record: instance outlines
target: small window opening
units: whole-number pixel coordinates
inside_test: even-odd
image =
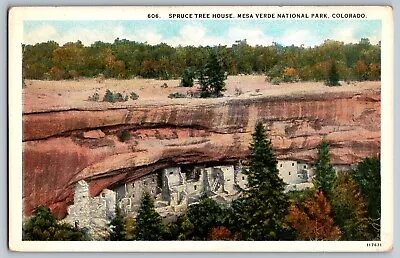
[[[197,186],[195,184],[194,186],[194,190],[197,190]]]
[[[242,180],[245,180],[245,178],[246,177],[242,176]]]
[[[174,172],[169,172],[170,175],[174,174],[172,173]]]
[[[292,163],[292,167],[293,166],[296,164]]]
[[[280,164],[280,167],[283,167],[283,164]]]
[[[105,197],[105,193],[102,193],[101,196],[104,197]]]
[[[308,167],[305,165],[302,167],[305,169]]]
[[[291,172],[289,172],[289,175],[291,175]]]

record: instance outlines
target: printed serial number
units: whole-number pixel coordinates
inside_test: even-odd
[[[383,245],[380,243],[367,243],[367,247],[380,247]]]

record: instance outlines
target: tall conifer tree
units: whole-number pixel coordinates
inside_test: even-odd
[[[201,87],[201,97],[205,98],[210,97],[218,97],[222,96],[222,92],[226,90],[225,87],[225,80],[227,79],[226,72],[224,66],[223,61],[218,55],[215,51],[211,51],[204,69],[200,73],[199,83]]]
[[[242,197],[232,205],[237,215],[237,221],[241,228],[242,238],[246,240],[282,240],[287,232],[287,226],[285,218],[288,213],[289,203],[288,197],[284,192],[286,185],[279,176],[279,172],[277,168],[277,161],[272,149],[271,141],[267,139],[266,131],[260,122],[255,126],[255,131],[252,135],[253,139],[250,148],[250,164],[249,169],[243,172],[248,175],[247,180],[247,189],[243,190]]]
[[[163,228],[160,215],[155,210],[153,201],[148,193],[145,193],[141,200],[141,204],[138,215],[136,219],[135,240],[162,240]]]
[[[325,140],[323,140],[319,148],[319,155],[316,166],[315,177],[314,184],[316,188],[321,188],[324,193],[329,200],[333,188],[337,179],[336,172],[332,165],[330,161],[330,151],[328,142]]]
[[[115,212],[116,213],[114,218],[110,223],[111,232],[110,235],[110,240],[113,241],[122,241],[126,240],[126,232],[124,220],[123,216],[122,216],[120,208],[117,205]]]

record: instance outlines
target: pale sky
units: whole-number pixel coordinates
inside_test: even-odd
[[[67,42],[75,42],[79,39],[86,47],[97,41],[112,42],[117,38],[140,42],[146,42],[152,45],[162,43],[166,43],[172,46],[187,45],[199,46],[214,45],[232,45],[236,40],[247,39],[247,43],[251,45],[270,45],[275,42],[285,45],[308,46],[318,45],[329,39],[341,41],[348,43],[356,43],[362,38],[369,38],[372,44],[377,44],[381,39],[381,20],[267,20],[263,21],[247,20],[159,20],[102,21],[24,21],[24,34],[23,43],[28,44],[34,44],[54,40],[61,45]]]

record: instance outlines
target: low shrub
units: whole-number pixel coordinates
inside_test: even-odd
[[[139,97],[139,95],[134,92],[131,92],[130,94],[130,98],[133,100],[137,100]]]
[[[88,100],[91,101],[99,101],[100,96],[99,95],[96,91],[93,95],[88,97]]]
[[[123,94],[119,92],[115,93],[111,92],[108,88],[103,98],[104,103],[105,102],[109,102],[113,103],[118,102],[125,102],[129,100],[129,96],[127,95],[124,96]]]
[[[279,78],[273,78],[272,80],[271,78],[271,82],[270,80],[271,84],[276,85],[281,85],[279,84],[283,81]]]
[[[186,95],[182,93],[177,92],[169,94],[168,98],[186,98]]]
[[[108,89],[107,89],[105,94],[103,98],[104,103],[105,102],[109,102],[114,103],[115,101],[115,97],[113,93],[114,92],[112,92]]]

